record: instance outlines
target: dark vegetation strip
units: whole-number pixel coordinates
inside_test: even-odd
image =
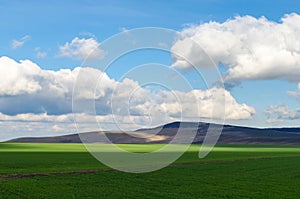
[[[0,176],[0,180],[16,179],[25,178],[31,178],[37,176],[44,176],[57,175],[74,174],[88,174],[101,172],[116,171],[112,169],[93,169],[95,170],[90,170],[72,171],[67,171],[49,172],[31,173],[27,173],[21,174],[23,173],[17,174],[8,174],[2,175]]]
[[[30,178],[38,176],[45,176],[58,175],[79,174],[88,174],[104,172],[110,172],[117,171],[117,170],[109,168],[105,169],[95,169],[91,170],[71,171],[66,171],[48,172],[32,173],[28,173],[8,174],[0,175],[0,179],[1,181],[5,180],[16,179],[26,178]],[[270,157],[250,158],[237,159],[217,160],[206,161],[200,162],[201,161],[195,162],[190,162],[174,163],[168,166],[172,167],[176,167],[188,165],[202,165],[206,164],[223,163],[243,162],[243,161],[264,160],[274,159],[279,158],[296,157],[300,157],[300,156],[278,156],[274,157]]]

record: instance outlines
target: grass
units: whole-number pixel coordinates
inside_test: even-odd
[[[35,176],[28,178],[0,180],[0,198],[300,198],[299,188],[300,180],[300,147],[264,145],[218,145],[205,159],[198,159],[199,145],[193,145],[182,157],[175,162],[175,166],[170,166],[155,172],[140,174],[134,174],[112,171],[84,174],[66,174],[43,176]],[[0,143],[0,177],[7,174],[67,171],[74,171],[107,168],[92,157],[81,144],[33,144],[11,143]],[[145,152],[155,150],[163,145],[119,145],[122,147],[133,152]],[[178,164],[190,162],[205,162],[205,164]]]

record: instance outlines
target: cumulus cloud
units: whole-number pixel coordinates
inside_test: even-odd
[[[300,109],[293,110],[289,109],[288,105],[284,104],[279,104],[281,105],[272,105],[268,107],[265,111],[265,113],[267,116],[267,122],[271,123],[282,122],[286,120],[295,120],[300,119]]]
[[[0,82],[0,96],[6,95],[10,95],[29,94],[36,92],[41,89],[41,86],[39,82],[35,77],[41,72],[41,69],[35,64],[29,60],[22,60],[19,62],[17,62],[5,56],[0,58],[0,71],[1,75]]]
[[[14,39],[11,44],[11,47],[14,49],[21,47],[25,44],[26,41],[30,40],[30,36],[28,35],[27,35],[23,37],[19,40]]]
[[[50,114],[58,115],[72,112],[72,98],[73,86],[79,71],[85,76],[80,92],[82,99],[94,99],[95,94],[97,99],[104,95],[106,91],[109,92],[109,88],[114,85],[114,80],[109,78],[106,74],[98,70],[91,68],[80,68],[78,67],[72,70],[68,69],[61,69],[57,71],[48,70],[44,70],[34,63],[29,60],[22,60],[18,62],[7,57],[0,57],[0,73],[4,75],[0,80],[0,112],[11,115],[22,113],[33,113],[37,114],[46,112]],[[87,92],[89,91],[88,87],[100,77],[103,77],[104,82],[101,88],[95,92]],[[106,115],[108,106],[104,100],[106,98],[100,98],[97,103],[103,103],[103,108],[99,107],[99,112]]]
[[[99,47],[100,44],[93,38],[87,38],[89,39],[75,37],[71,42],[66,42],[64,45],[59,47],[60,51],[59,56],[62,57],[68,57],[74,59],[82,60],[87,59],[99,59],[103,57],[104,53]]]
[[[198,67],[209,67],[204,56],[208,56],[202,51],[198,49],[193,41],[200,45],[203,49],[212,59],[216,63],[221,63],[228,67],[228,71],[224,75],[226,81],[254,80],[255,79],[283,79],[293,82],[299,82],[300,72],[300,15],[293,13],[284,16],[279,23],[266,19],[265,17],[255,18],[251,16],[238,16],[223,23],[213,22],[204,23],[200,25],[194,25],[184,29],[181,33],[181,38],[172,46],[172,51],[181,55],[182,57],[174,55],[174,63],[171,65],[176,68],[187,69],[192,66],[184,59],[188,59]]]
[[[126,78],[121,81],[117,81],[111,78],[105,73],[97,69],[91,68],[60,69],[59,71],[45,70],[41,69],[38,65],[28,60],[22,60],[18,62],[8,57],[0,57],[0,73],[4,75],[0,80],[0,121],[11,122],[38,122],[51,123],[55,125],[62,123],[73,123],[72,108],[73,87],[79,72],[83,77],[74,96],[84,106],[86,102],[95,101],[96,119],[106,125],[105,129],[117,128],[115,122],[121,124],[123,129],[134,129],[146,126],[151,126],[183,119],[187,120],[195,118],[207,118],[235,120],[248,119],[256,112],[254,108],[245,104],[238,103],[229,92],[222,88],[213,88],[206,90],[192,90],[185,92],[181,91],[153,90],[147,87],[143,87],[136,81]],[[89,113],[76,113],[76,117],[82,122],[86,123],[86,130],[96,130],[88,127],[89,121],[93,121],[93,116]],[[97,81],[98,85],[96,89],[90,87]],[[53,128],[62,130],[56,126]]]
[[[150,109],[155,112],[160,112],[164,109],[170,115],[179,115],[180,106],[194,117],[208,117],[221,118],[220,114],[209,112],[216,106],[221,106],[216,108],[216,110],[221,109],[224,104],[227,111],[225,115],[227,119],[246,119],[251,117],[255,112],[253,108],[243,104],[239,104],[231,95],[228,91],[220,88],[214,88],[207,90],[193,90],[188,92],[172,91],[165,91],[153,92],[149,89],[140,86],[137,82],[130,79],[126,79],[119,81],[112,79],[105,73],[93,68],[88,68],[62,69],[58,71],[44,70],[34,63],[28,60],[23,60],[17,62],[7,57],[0,57],[0,70],[4,77],[0,79],[0,110],[5,114],[14,115],[24,113],[34,113],[36,114],[45,113],[57,115],[71,113],[72,95],[74,83],[79,72],[84,76],[79,85],[76,98],[84,100],[95,100],[98,115],[104,115],[111,114],[111,106],[115,114],[120,115],[124,115],[128,113],[129,106],[135,115],[144,114]],[[89,88],[92,84],[100,79],[98,78],[102,78],[96,90]],[[194,102],[199,103],[200,111],[196,114],[193,106]],[[222,102],[224,95],[226,100]]]
[[[140,94],[147,94],[142,96],[147,96],[148,100],[141,100],[142,103],[132,107],[133,113],[142,115],[149,112],[156,113],[161,112],[169,116],[174,118],[178,118],[182,117],[186,119],[193,118],[211,118],[220,119],[224,118],[228,120],[232,120],[249,119],[255,114],[255,109],[252,107],[245,104],[239,104],[232,96],[229,92],[222,88],[216,88],[216,87],[206,90],[192,90],[188,92],[176,91],[163,91],[156,93],[152,94],[145,90]]]

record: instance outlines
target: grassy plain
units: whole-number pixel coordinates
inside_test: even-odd
[[[257,145],[217,145],[211,153],[204,159],[198,159],[199,145],[192,145],[188,151],[172,165],[161,170],[142,174],[135,174],[113,171],[93,158],[81,144],[48,144],[36,143],[32,144],[18,143],[0,143],[0,198],[300,198],[300,147],[292,146]],[[124,149],[134,152],[146,152],[158,149],[161,145],[138,145],[119,145]],[[79,171],[89,171],[96,170],[90,173],[75,173]]]

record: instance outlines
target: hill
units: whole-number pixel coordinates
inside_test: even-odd
[[[184,131],[184,135],[188,136],[194,129],[198,129],[193,143],[202,143],[209,127],[212,128],[221,128],[221,126],[217,124],[202,123],[184,122],[175,122],[167,124],[158,127],[145,129],[129,132],[115,132],[111,131],[93,132],[50,137],[24,137],[10,140],[6,142],[27,142],[32,143],[36,142],[45,143],[80,143],[82,139],[87,143],[97,142],[104,143],[108,143],[104,140],[99,140],[99,134],[104,134],[114,143],[169,143],[175,136],[179,128]],[[245,127],[229,125],[224,125],[221,135],[218,141],[219,144],[292,144],[296,145],[300,144],[300,128],[265,128],[265,129]],[[177,143],[185,143],[184,137],[177,139]]]

